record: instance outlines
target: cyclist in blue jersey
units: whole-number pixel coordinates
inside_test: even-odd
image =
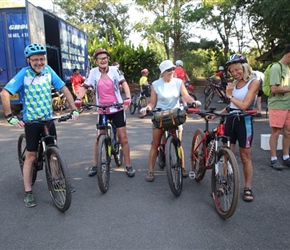
[[[65,84],[50,66],[46,65],[46,48],[39,44],[30,44],[24,49],[24,54],[29,65],[23,69],[8,82],[2,91],[1,94],[3,110],[7,120],[10,124],[20,128],[24,127],[26,139],[27,148],[25,160],[23,168],[23,176],[25,195],[24,202],[27,208],[36,206],[36,202],[32,190],[32,183],[33,163],[36,159],[38,144],[40,137],[42,125],[35,123],[24,126],[26,121],[42,119],[48,119],[53,117],[53,113],[51,95],[51,89],[52,85],[56,90],[61,90],[67,99],[72,109],[72,118],[77,119],[79,115],[72,96]],[[14,116],[11,111],[10,96],[18,92],[21,92],[23,108],[23,121]],[[56,136],[56,129],[53,121],[49,126],[49,134]]]

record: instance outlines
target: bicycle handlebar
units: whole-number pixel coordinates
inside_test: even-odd
[[[236,110],[236,111],[234,110],[229,113],[222,113],[214,111],[214,109],[208,110],[204,110],[193,108],[188,108],[187,111],[189,113],[195,113],[203,117],[207,116],[208,115],[214,115],[223,117],[230,116],[234,115],[239,116],[255,115],[258,111],[256,110],[245,110],[247,111]]]
[[[85,107],[89,108],[93,106],[99,108],[100,108],[104,110],[107,108],[112,107],[118,108],[119,109],[123,107],[123,103],[116,103],[103,105],[93,104],[84,104],[83,102],[82,106]]]
[[[46,119],[42,119],[32,120],[24,121],[25,124],[40,123],[45,123],[51,121],[53,121],[58,120],[56,121],[61,122],[66,121],[72,118],[72,114],[67,114],[69,115],[59,116],[55,116],[51,118]]]

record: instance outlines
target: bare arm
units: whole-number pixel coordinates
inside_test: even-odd
[[[122,85],[123,91],[124,89],[125,97],[131,99],[131,94],[130,89],[127,82],[123,82]]]
[[[290,87],[282,87],[279,85],[271,85],[271,93],[274,94],[281,94],[290,92]]]
[[[5,89],[3,89],[1,93],[2,107],[3,107],[4,115],[7,116],[7,115],[12,113],[11,109],[10,98],[10,93]]]

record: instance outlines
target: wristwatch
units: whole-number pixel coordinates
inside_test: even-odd
[[[229,98],[230,100],[235,96],[230,96]]]

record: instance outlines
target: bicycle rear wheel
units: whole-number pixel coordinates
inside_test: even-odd
[[[206,96],[210,94],[208,93],[210,93],[212,88],[211,84],[210,84],[206,85],[206,87],[204,89],[204,95]]]
[[[57,208],[62,212],[68,210],[71,204],[71,184],[69,171],[66,163],[59,149],[54,145],[47,147],[45,154],[45,162],[46,178],[48,187],[52,200]]]
[[[116,145],[116,151],[114,153],[114,160],[117,166],[118,167],[122,166],[123,160],[123,153],[122,148],[120,142],[117,142]]]
[[[191,159],[192,171],[196,172],[195,173],[195,179],[197,182],[201,181],[204,177],[206,169],[205,168],[205,146],[206,148],[205,142],[200,143],[204,137],[205,136],[204,132],[200,129],[199,129],[195,131],[192,142],[191,151]]]
[[[131,98],[132,102],[130,104],[129,109],[131,115],[132,113],[132,116],[135,112],[137,104],[136,106],[136,104],[137,96],[134,94],[133,93]]]
[[[226,148],[221,148],[218,153],[217,160],[212,170],[212,176],[211,180],[212,184],[212,194],[214,203],[216,210],[220,217],[224,219],[231,217],[234,213],[236,209],[239,197],[239,170],[238,166],[237,161],[234,154],[230,149]]]
[[[24,132],[22,135],[21,133],[18,139],[17,147],[18,159],[20,167],[21,172],[23,175],[23,167],[26,155],[26,149],[27,151],[26,144],[26,140]],[[35,167],[36,166],[33,166],[32,171],[33,171],[32,176],[32,186],[35,182],[37,177],[37,171]]]
[[[166,171],[169,184],[170,188],[172,192],[175,196],[179,196],[182,192],[183,184],[182,170],[181,153],[180,149],[177,144],[177,140],[169,136],[167,139],[165,148],[166,156]]]
[[[212,90],[208,93],[209,94],[205,96],[205,109],[208,109],[211,103],[214,96],[214,89],[210,89]]]
[[[111,153],[109,156],[108,147],[109,147],[107,141],[106,135],[102,134],[100,134],[98,140],[98,145],[97,160],[97,164],[98,168],[97,173],[99,189],[102,191],[100,192],[106,193],[109,187],[110,173],[110,165]]]

